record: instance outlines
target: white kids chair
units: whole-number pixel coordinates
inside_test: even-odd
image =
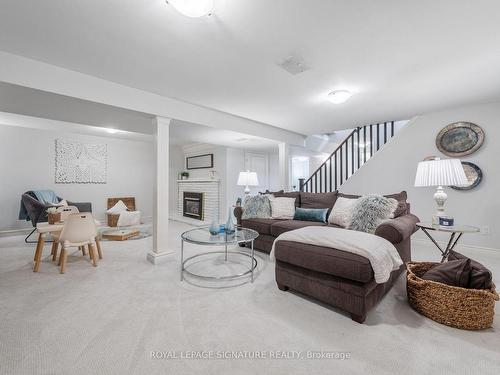
[[[63,229],[60,234],[58,242],[61,244],[61,253],[60,257],[61,273],[64,273],[66,264],[68,247],[77,247],[80,249],[85,246],[88,246],[90,257],[94,266],[97,266],[96,242],[97,230],[94,219],[91,213],[71,213],[66,219]]]
[[[75,206],[59,206],[56,211],[61,214],[60,219],[61,222],[65,222],[65,221],[70,214],[75,213],[79,213],[79,209]],[[58,252],[59,238],[61,232],[55,232],[51,234],[53,239],[52,247],[51,252],[52,257],[52,261],[55,261],[57,257]],[[85,255],[85,251],[83,247],[81,248],[83,255]]]

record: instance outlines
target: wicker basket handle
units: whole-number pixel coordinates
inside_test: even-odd
[[[415,263],[411,262],[407,262],[406,265],[407,273],[407,277],[413,281],[415,283],[420,285],[418,286],[422,286],[425,283],[424,280],[423,280],[413,273],[411,266]]]
[[[414,283],[419,285],[420,286],[424,285],[425,283],[425,281],[418,277],[414,274],[413,273],[409,273],[408,278],[410,278]]]
[[[494,287],[493,286],[491,290],[486,290],[484,291],[488,293],[487,294],[491,296],[495,301],[499,301],[499,296]]]

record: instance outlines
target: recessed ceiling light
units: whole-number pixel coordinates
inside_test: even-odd
[[[346,102],[352,95],[352,93],[347,90],[337,90],[330,92],[328,95],[328,100],[335,104],[340,104]]]
[[[197,18],[209,15],[212,13],[214,6],[214,0],[166,0],[166,3],[172,5],[177,11],[185,16],[193,18]]]

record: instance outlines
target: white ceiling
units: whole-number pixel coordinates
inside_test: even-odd
[[[461,104],[500,99],[500,44],[497,39],[500,34],[500,2],[495,0],[427,0],[423,1],[369,0],[347,1],[329,0],[215,0],[215,15],[204,19],[189,19],[178,14],[162,0],[96,0],[76,1],[58,0],[36,1],[0,0],[0,49],[123,84],[224,111],[305,134],[321,133],[373,122],[405,119],[421,113]],[[291,54],[299,55],[310,69],[294,77],[275,65]],[[348,89],[356,93],[346,104],[336,106],[325,100],[325,95],[332,89]]]
[[[272,152],[278,153],[278,142],[273,140],[263,138],[244,134],[237,132],[215,128],[174,120],[170,130],[171,144],[176,145],[187,145],[197,143],[215,144],[229,147],[254,150]]]

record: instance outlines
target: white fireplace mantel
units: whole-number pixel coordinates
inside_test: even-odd
[[[177,180],[177,205],[176,220],[185,222],[194,225],[209,225],[214,220],[219,222],[221,214],[221,209],[220,205],[221,199],[220,195],[221,191],[220,186],[221,180],[213,178],[196,179],[190,178],[192,179],[183,179]],[[190,218],[183,216],[183,192],[196,192],[204,194],[203,206],[204,214],[204,219],[203,221]]]
[[[183,179],[177,180],[177,183],[207,183],[205,182],[219,183],[220,181],[220,179],[212,179],[209,178],[205,179]]]

